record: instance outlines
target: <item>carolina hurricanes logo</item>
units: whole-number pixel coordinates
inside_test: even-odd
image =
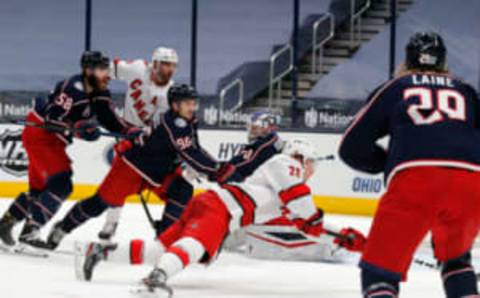
[[[191,137],[184,137],[176,139],[176,143],[179,148],[183,151],[192,146],[192,141]]]

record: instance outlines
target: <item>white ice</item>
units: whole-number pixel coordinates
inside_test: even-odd
[[[175,298],[193,297],[198,298],[291,298],[295,297],[336,298],[360,297],[359,272],[355,264],[336,264],[270,261],[263,261],[251,259],[232,253],[223,253],[215,263],[206,268],[202,266],[192,266],[170,281],[175,293]],[[149,266],[132,266],[116,264],[102,263],[95,272],[94,281],[89,283],[77,281],[74,274],[73,257],[68,255],[52,255],[46,259],[38,259],[22,256],[0,255],[0,297],[11,298],[129,298],[136,297],[128,290],[151,270]],[[439,273],[434,270],[413,265],[407,284],[402,285],[402,297],[443,297]],[[140,205],[126,205],[117,237],[118,241],[126,241],[132,238],[152,239],[153,235]],[[72,250],[74,240],[95,240],[97,233],[103,222],[103,218],[92,220],[69,236],[59,250]],[[367,232],[371,219],[362,217],[352,217],[331,215],[326,217],[330,222],[353,226]],[[0,200],[0,213],[4,212],[11,200]],[[67,201],[59,213],[57,219],[69,209],[72,203]],[[160,207],[154,204],[153,209],[160,214]],[[51,226],[47,226],[44,230],[45,235]]]

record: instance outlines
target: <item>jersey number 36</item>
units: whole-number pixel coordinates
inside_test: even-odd
[[[450,89],[441,89],[436,91],[422,87],[416,87],[404,90],[403,100],[408,100],[412,98],[418,98],[419,102],[408,106],[407,113],[412,120],[417,125],[427,125],[432,124],[446,120],[455,120],[466,121],[466,104],[464,96],[457,91]]]

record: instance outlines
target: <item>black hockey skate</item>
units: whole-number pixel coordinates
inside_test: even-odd
[[[4,215],[2,219],[0,219],[0,240],[7,246],[13,246],[15,245],[15,241],[12,235],[12,230],[16,222],[14,218],[9,214],[8,213]]]
[[[54,250],[58,247],[60,243],[67,234],[62,228],[61,223],[62,222],[57,222],[53,227],[49,234],[47,238],[47,243],[46,243],[49,248],[49,249]]]
[[[138,289],[138,292],[146,291],[150,293],[155,293],[159,292],[165,294],[165,297],[169,298],[173,297],[173,289],[166,284],[167,279],[167,275],[162,269],[158,268],[154,268],[154,269],[148,276],[141,281],[141,285],[144,289]]]
[[[19,237],[19,242],[36,248],[46,249],[50,249],[48,245],[45,241],[40,238],[40,226],[28,220],[27,221],[23,227]]]

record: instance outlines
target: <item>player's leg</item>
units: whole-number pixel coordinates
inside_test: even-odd
[[[140,191],[142,187],[142,177],[134,171],[121,159],[116,159],[111,169],[99,188],[96,194],[91,197],[78,202],[74,205],[61,221],[55,224],[48,237],[47,243],[53,249],[57,247],[66,234],[70,233],[78,227],[90,219],[100,216],[106,210],[111,207],[118,207],[123,206],[127,197]]]
[[[44,175],[35,163],[35,159],[30,158],[30,154],[35,154],[34,149],[29,141],[31,137],[31,129],[26,128],[22,134],[23,143],[27,151],[27,157],[29,158],[28,169],[29,186],[30,190],[28,193],[23,192],[19,194],[9,207],[0,220],[0,238],[4,244],[10,245],[14,245],[15,243],[11,234],[14,225],[30,217],[30,206],[32,202],[41,192],[45,187],[45,183],[46,183]]]
[[[156,229],[158,234],[160,234],[167,229],[180,218],[185,208],[190,200],[193,196],[193,186],[181,176],[180,170],[175,171],[177,172],[168,175],[164,180],[161,188],[153,189],[157,194],[165,200],[165,207],[162,218],[161,220],[156,222]]]
[[[114,236],[118,227],[119,222],[120,218],[123,208],[123,206],[121,207],[113,207],[108,209],[105,222],[101,230],[98,235],[98,236],[100,240],[109,242]]]
[[[361,269],[362,288],[364,297],[389,298],[398,296],[400,281],[406,278],[406,274],[414,253],[417,247],[430,228],[434,212],[431,202],[430,197],[435,197],[435,184],[428,183],[424,178],[428,175],[428,171],[416,169],[403,170],[392,181],[386,193],[381,200],[372,225],[360,265]]]
[[[152,290],[156,288],[166,288],[166,280],[179,272],[192,263],[196,263],[210,259],[215,256],[218,251],[228,232],[230,216],[225,206],[214,192],[208,192],[195,197],[191,203],[192,212],[186,221],[179,240],[173,243],[160,258],[155,269],[151,273],[143,282],[148,288]]]
[[[442,264],[442,268],[441,273],[445,291],[448,298],[465,297],[479,297],[475,273],[471,263],[471,257],[470,250],[480,228],[480,174],[466,171],[449,169],[452,173],[450,180],[451,187],[444,190],[443,208],[432,230],[435,254],[437,258]]]

